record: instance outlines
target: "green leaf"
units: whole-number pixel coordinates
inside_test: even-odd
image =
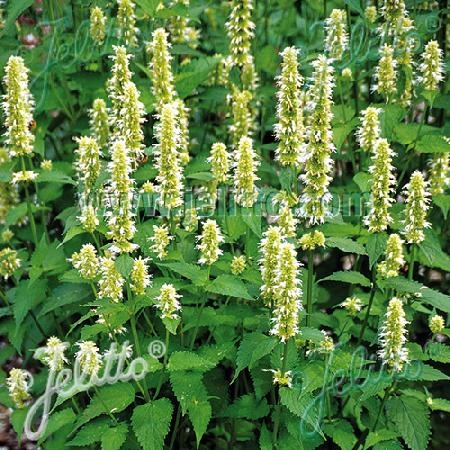
[[[387,411],[389,419],[395,423],[397,429],[408,446],[412,450],[426,450],[430,434],[430,424],[428,408],[419,400],[415,398],[406,396],[402,396],[389,399],[387,403]]]
[[[116,258],[115,265],[118,271],[123,277],[127,278],[130,274],[134,263],[133,258],[126,254],[122,254],[117,259]]]
[[[44,433],[40,439],[40,443],[45,440],[54,433],[64,426],[70,423],[74,423],[76,420],[76,416],[71,408],[67,408],[60,411],[55,412],[50,415],[47,426]]]
[[[358,172],[353,178],[353,180],[358,186],[361,192],[369,192],[370,190],[370,182],[371,178],[370,174],[369,174],[365,172]]]
[[[363,255],[367,254],[364,246],[359,243],[347,238],[339,237],[331,237],[326,239],[326,245],[329,247],[335,247],[345,252],[358,254]]]
[[[450,195],[436,195],[438,196],[433,196],[433,201],[435,204],[441,208],[444,218],[446,218],[450,209]]]
[[[450,257],[442,250],[437,234],[432,230],[425,230],[425,240],[419,244],[419,259],[421,263],[429,267],[435,268],[439,268],[446,271],[450,271]]]
[[[203,358],[196,354],[192,352],[184,351],[179,351],[171,354],[167,368],[170,371],[195,370],[206,371],[211,369],[215,366],[208,360]]]
[[[162,450],[164,446],[164,441],[169,431],[169,427],[172,417],[173,407],[169,399],[162,398],[143,405],[138,406],[134,409],[132,417],[132,425],[136,436],[140,444],[144,450]]]
[[[97,420],[82,427],[71,441],[68,442],[68,445],[75,446],[87,446],[100,441],[103,435],[107,433],[109,429],[109,419],[103,418],[104,419]]]
[[[39,314],[39,317],[44,315],[58,308],[74,303],[82,304],[85,299],[92,295],[91,289],[85,284],[81,284],[75,285],[71,283],[62,283],[53,290],[52,294],[45,303]]]
[[[146,14],[148,14],[151,18],[153,17],[159,3],[160,3],[159,0],[135,0],[135,1],[143,10]]]
[[[353,428],[349,422],[340,418],[339,420],[333,422],[333,424],[326,424],[323,428],[325,433],[332,438],[332,439],[341,449],[345,450],[353,448],[353,447],[356,442],[356,437]]]
[[[206,286],[206,291],[227,296],[245,299],[250,300],[254,300],[249,294],[245,285],[242,280],[232,275],[225,274],[217,277],[214,281],[210,283]]]
[[[119,450],[122,446],[125,441],[128,432],[128,428],[126,424],[120,423],[118,426],[109,428],[107,432],[101,436],[101,450]]]
[[[166,267],[170,269],[188,279],[192,281],[197,285],[204,285],[207,280],[207,271],[202,269],[198,266],[184,262],[175,262],[171,263],[158,263],[159,266]]]
[[[134,401],[135,395],[135,391],[133,387],[130,383],[125,383],[121,382],[116,384],[102,387],[99,390],[92,399],[90,403],[84,410],[76,425],[77,428],[98,416],[107,413],[118,413],[122,411]]]
[[[41,171],[35,181],[39,183],[44,182],[58,183],[65,184],[69,184],[76,185],[77,183],[70,177],[61,171],[55,170],[49,171]]]
[[[352,271],[338,271],[329,276],[319,280],[319,282],[328,281],[341,281],[347,283],[355,284],[359,284],[366,287],[370,287],[371,283],[369,279],[368,279],[363,275],[358,272]]]
[[[277,341],[274,337],[268,336],[258,332],[253,332],[255,333],[246,334],[243,339],[238,350],[236,360],[237,366],[233,381],[236,380],[240,372],[247,367],[251,369],[255,363],[268,354],[273,350],[277,343]]]
[[[427,351],[430,357],[434,361],[444,363],[450,363],[450,346],[436,342],[432,342],[427,347]]]
[[[425,135],[419,140],[416,146],[416,151],[420,153],[443,153],[450,152],[450,144],[445,140],[443,136],[435,135]]]
[[[22,281],[16,289],[14,295],[13,311],[17,326],[20,326],[23,321],[30,310],[34,308],[39,303],[46,299],[47,279],[41,279],[33,283],[29,280]]]
[[[240,397],[236,399],[234,403],[227,408],[223,414],[226,417],[241,418],[245,418],[251,420],[257,420],[267,416],[269,413],[269,406],[265,398],[257,400],[254,394],[248,394]]]
[[[8,7],[7,8],[7,16],[6,21],[4,27],[4,32],[8,34],[12,32],[12,28],[14,23],[21,13],[31,6],[34,2],[34,0],[15,0],[7,3]]]
[[[381,429],[383,430],[373,431],[375,432],[370,432],[366,439],[364,448],[369,448],[381,442],[394,439],[399,435],[395,432],[391,430],[385,429]]]
[[[450,401],[446,399],[438,398],[432,398],[432,401],[430,406],[433,411],[437,411],[436,410],[445,412],[450,413]]]
[[[369,235],[368,240],[366,246],[367,252],[369,256],[369,267],[371,268],[378,259],[384,252],[385,250],[388,237],[386,233],[374,233]]]

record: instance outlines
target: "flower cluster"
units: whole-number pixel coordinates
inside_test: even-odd
[[[260,264],[260,270],[262,279],[261,294],[262,299],[268,304],[274,299],[275,291],[276,288],[275,279],[279,259],[280,249],[283,239],[280,227],[270,226],[264,234],[260,244],[260,249],[261,257],[259,262]]]
[[[219,249],[220,244],[224,242],[224,238],[221,233],[220,229],[215,220],[209,219],[203,224],[203,230],[200,236],[198,237],[199,243],[197,247],[201,254],[199,261],[200,264],[210,265],[214,263],[222,253],[222,250]]]
[[[394,167],[392,161],[394,154],[387,140],[380,138],[376,143],[373,150],[372,163],[369,169],[372,178],[371,185],[371,189],[370,210],[368,215],[365,219],[365,223],[369,228],[369,232],[378,232],[385,231],[388,225],[392,222],[392,218],[389,212],[390,207],[394,201],[392,197],[395,183]]]
[[[251,116],[251,112],[249,104],[252,98],[252,94],[247,90],[240,91],[239,89],[233,87],[232,102],[232,110],[233,122],[230,127],[230,131],[232,135],[233,146],[236,148],[239,144],[242,137],[250,137],[252,133],[253,125]]]
[[[435,334],[441,333],[444,330],[445,326],[445,322],[443,317],[437,314],[436,314],[429,318],[429,327],[432,333]]]
[[[151,279],[150,275],[148,271],[147,263],[148,259],[144,259],[141,257],[139,257],[134,260],[130,276],[131,280],[131,284],[130,286],[133,293],[137,295],[144,295],[146,288],[151,284]]]
[[[233,164],[234,170],[234,190],[236,203],[244,207],[252,207],[258,196],[258,191],[256,187],[255,182],[259,179],[256,174],[259,163],[256,158],[251,139],[247,137],[242,137],[234,154],[235,160]]]
[[[377,83],[375,87],[376,91],[385,97],[386,101],[388,101],[392,95],[396,93],[397,71],[396,73],[397,62],[394,58],[394,51],[393,47],[387,44],[385,44],[380,50],[380,58],[379,63],[376,69],[375,76]]]
[[[444,72],[442,50],[440,49],[437,41],[431,41],[426,44],[422,62],[419,67],[421,74],[419,81],[426,90],[433,91],[438,90],[439,84],[444,78]]]
[[[97,375],[102,365],[102,357],[97,346],[95,342],[91,341],[84,341],[77,343],[79,350],[75,355],[77,363],[78,363],[83,373],[93,376]]]
[[[305,184],[303,193],[300,202],[302,206],[300,212],[311,224],[323,223],[328,213],[328,206],[331,196],[328,189],[331,179],[330,173],[332,169],[332,163],[331,154],[334,150],[331,122],[333,116],[332,112],[333,68],[322,54],[318,59],[313,62],[314,71],[313,78],[313,85],[310,90],[309,94],[311,101],[309,107],[311,111],[309,119],[309,126],[307,132],[308,141],[306,149],[306,158],[305,173],[301,177]]]
[[[21,262],[17,255],[17,251],[9,247],[0,250],[0,276],[5,280],[9,279],[14,273],[16,271],[20,268]]]
[[[245,269],[246,267],[246,259],[244,255],[239,255],[241,256],[234,256],[233,258],[230,266],[232,274],[239,276]]]
[[[170,234],[168,228],[164,225],[160,226],[154,225],[153,228],[153,235],[150,239],[152,243],[151,250],[156,253],[159,259],[162,259],[167,256],[167,247],[173,238]]]
[[[430,192],[432,196],[443,194],[450,183],[450,179],[449,174],[450,166],[449,162],[450,158],[450,153],[441,153],[443,154],[436,153],[429,162],[429,172]]]
[[[108,256],[100,258],[100,270],[101,277],[98,283],[99,290],[98,295],[99,298],[106,298],[114,302],[119,302],[123,297],[123,288],[125,281],[124,279],[117,269],[114,260]]]
[[[319,247],[325,247],[325,237],[323,233],[319,231],[315,230],[315,231],[308,233],[304,235],[299,239],[299,243],[303,251],[313,251]]]
[[[58,337],[52,336],[46,341],[46,346],[38,349],[35,353],[35,358],[40,360],[50,368],[48,369],[55,371],[59,371],[63,369],[64,363],[68,363],[64,353],[68,346],[68,344],[61,341]]]
[[[118,28],[118,34],[119,38],[123,38],[127,46],[136,47],[138,42],[137,35],[139,30],[135,25],[136,20],[135,13],[135,4],[130,0],[117,0],[118,6],[117,18]]]
[[[230,157],[227,151],[225,144],[221,143],[214,143],[211,148],[211,153],[208,161],[211,165],[211,172],[214,178],[217,183],[222,183],[228,180],[229,162]]]
[[[408,243],[414,243],[418,244],[424,240],[424,229],[430,227],[430,223],[426,219],[430,201],[429,197],[430,195],[427,189],[429,183],[424,180],[422,173],[415,171],[411,176],[410,181],[405,187],[406,206],[405,213],[404,228],[403,232]]]
[[[103,12],[101,8],[96,6],[96,7],[91,8],[90,15],[90,34],[92,39],[97,45],[101,45],[104,42],[105,36],[106,17]]]
[[[342,59],[342,56],[348,44],[348,35],[346,27],[346,12],[341,9],[333,9],[329,18],[326,19],[325,24],[325,32],[326,36],[324,45],[329,57],[339,61]]]
[[[38,174],[39,173],[29,170],[24,170],[16,172],[12,173],[11,183],[14,185],[21,183],[28,183],[33,181],[37,178]]]
[[[188,164],[189,160],[189,149],[190,145],[189,136],[189,109],[185,105],[184,101],[180,99],[176,99],[174,102],[174,108],[176,109],[177,125],[179,132],[178,148],[179,154],[179,160],[181,165],[184,166]]]
[[[298,332],[298,313],[301,308],[301,304],[300,299],[302,292],[300,288],[300,281],[298,277],[300,264],[297,260],[295,247],[291,243],[283,242],[280,246],[279,261],[275,273],[275,285],[274,296],[275,306],[272,320],[273,326],[270,333],[277,336],[282,342],[286,342],[289,338],[295,336]]]
[[[405,345],[407,341],[406,337],[407,333],[406,327],[407,323],[401,299],[394,297],[389,302],[384,322],[379,334],[379,342],[381,349],[378,353],[384,364],[394,371],[399,372],[408,361],[408,351]]]
[[[92,107],[89,112],[90,122],[90,128],[92,136],[95,138],[98,144],[101,149],[105,149],[108,143],[110,134],[109,125],[109,115],[106,103],[103,99],[98,98],[93,101]]]
[[[342,307],[353,317],[357,315],[361,310],[362,308],[362,304],[361,300],[357,297],[356,296],[353,296],[346,298],[342,304]]]
[[[386,252],[386,259],[378,265],[378,270],[382,278],[389,278],[393,277],[398,276],[399,272],[401,268],[405,263],[403,255],[403,251],[402,247],[403,241],[398,234],[391,234],[388,239],[387,243]]]
[[[278,122],[275,126],[275,131],[276,137],[279,142],[276,152],[276,158],[283,167],[287,165],[297,167],[302,159],[304,159],[304,149],[305,131],[303,121],[303,117],[302,106],[300,100],[300,89],[304,81],[298,71],[298,50],[293,47],[287,47],[282,53],[281,73],[277,80],[278,87],[279,89],[277,95],[278,100],[277,109]]]
[[[27,371],[21,369],[13,368],[10,372],[6,382],[8,389],[10,395],[15,404],[18,408],[22,408],[25,406],[25,402],[30,399],[29,388],[30,388],[29,381],[31,377]]]
[[[72,263],[73,267],[79,271],[81,277],[88,280],[94,279],[97,275],[99,263],[96,250],[93,245],[88,243],[89,244],[83,244],[79,252],[73,253],[70,260]]]
[[[178,294],[175,288],[172,284],[163,284],[160,289],[160,293],[156,298],[157,303],[155,305],[161,313],[161,318],[175,319],[179,319],[177,312],[181,310],[181,305],[179,300],[182,296]]]
[[[361,112],[361,125],[357,131],[357,135],[358,141],[362,150],[370,152],[374,151],[375,144],[380,137],[380,126],[379,115],[381,111],[379,108],[369,107]]]
[[[87,198],[94,187],[101,170],[100,153],[100,148],[97,140],[91,137],[83,136],[75,139],[78,146],[75,150],[75,154],[77,155],[77,159],[75,163],[75,167],[80,183],[80,190],[83,196]]]

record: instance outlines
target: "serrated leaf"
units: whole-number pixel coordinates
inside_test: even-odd
[[[164,441],[169,431],[169,427],[172,417],[173,407],[169,399],[162,398],[143,405],[138,406],[134,409],[132,417],[132,427],[137,438],[144,450],[162,450],[164,446]]]
[[[78,431],[76,435],[72,440],[68,442],[68,445],[75,446],[87,446],[100,441],[102,436],[103,435],[108,432],[110,421],[109,419],[100,419],[88,424],[84,426]]]
[[[101,450],[119,450],[122,446],[125,441],[128,432],[128,428],[126,424],[120,423],[118,426],[109,428],[107,432],[101,438]]]
[[[261,333],[255,332],[244,336],[237,353],[236,363],[237,365],[235,374],[233,380],[234,381],[242,370],[248,367],[252,368],[254,364],[262,358],[270,353],[277,344],[277,340],[273,337],[265,335]]]
[[[366,287],[370,287],[371,283],[369,279],[368,279],[363,275],[358,272],[352,271],[338,271],[329,276],[319,280],[319,282],[328,281],[339,281],[347,283],[358,284]]]
[[[438,398],[432,398],[432,400],[430,406],[431,410],[436,411],[436,410],[445,412],[450,413],[450,401],[446,399]]]
[[[34,308],[39,303],[45,300],[46,296],[47,280],[43,279],[33,283],[29,280],[22,281],[17,289],[15,290],[14,297],[13,311],[17,326],[21,324],[30,310]]]
[[[450,363],[450,346],[442,343],[434,342],[427,345],[427,352],[430,358],[434,361],[445,363]]]
[[[348,421],[341,419],[333,422],[333,424],[328,424],[324,425],[323,429],[326,434],[331,437],[334,442],[342,449],[345,450],[353,448],[353,447],[356,442],[356,437],[353,429],[351,425]]]
[[[99,415],[107,413],[117,413],[122,411],[134,401],[135,395],[135,391],[133,387],[130,383],[125,383],[121,382],[116,384],[105,386],[99,389],[92,399],[89,405],[84,410],[76,425],[78,427],[86,423]]]
[[[233,404],[229,405],[223,414],[226,417],[241,418],[245,418],[251,420],[257,420],[261,418],[266,417],[269,413],[270,410],[266,398],[257,400],[254,394],[248,394],[237,398]]]
[[[170,371],[198,370],[202,371],[206,371],[211,369],[215,366],[210,361],[206,359],[201,357],[195,353],[186,351],[179,351],[171,354],[167,368]]]
[[[206,286],[206,291],[227,296],[245,299],[250,300],[254,299],[250,296],[246,287],[242,280],[232,275],[225,274],[217,277],[214,281],[210,283]]]
[[[122,254],[117,258],[115,262],[115,266],[120,274],[125,278],[129,276],[131,272],[134,263],[133,258],[126,254]]]
[[[388,237],[386,233],[374,233],[369,235],[368,240],[366,246],[367,252],[369,256],[369,267],[371,268],[378,259],[384,252],[385,250]]]
[[[74,423],[76,419],[76,416],[74,412],[71,408],[67,408],[60,411],[55,412],[50,415],[45,431],[40,439],[40,443],[46,439],[65,425],[69,423]]]
[[[58,308],[74,303],[82,304],[84,300],[88,298],[92,293],[91,289],[85,284],[74,285],[70,283],[62,283],[55,288],[43,307],[38,316],[42,316]]]
[[[380,442],[391,440],[397,437],[398,435],[399,434],[391,430],[385,429],[381,429],[383,430],[374,431],[370,432],[367,437],[365,443],[365,447],[363,448],[369,448],[379,443]]]
[[[415,398],[406,396],[391,398],[386,405],[389,419],[394,422],[403,439],[411,450],[426,450],[428,443],[430,432],[430,424],[428,408],[419,400]]]
[[[450,152],[450,144],[445,140],[443,136],[435,135],[426,135],[421,137],[421,139],[417,143],[415,150],[420,153],[443,153]]]
[[[363,245],[350,239],[341,237],[330,237],[326,239],[326,243],[327,247],[332,247],[332,248],[336,247],[345,252],[351,253],[355,253],[361,255],[367,255],[366,251]]]
[[[369,173],[363,172],[358,172],[353,178],[353,180],[358,186],[361,192],[369,192],[370,190],[370,181],[371,177]]]
[[[172,263],[163,263],[157,264],[163,267],[167,267],[177,273],[190,280],[197,285],[204,285],[207,280],[207,271],[202,269],[198,266],[191,264],[183,262],[174,262]]]

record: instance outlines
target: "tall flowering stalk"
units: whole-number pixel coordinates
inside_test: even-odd
[[[112,106],[111,111],[111,123],[115,128],[114,132],[118,131],[116,127],[119,121],[123,98],[124,98],[125,86],[131,81],[132,73],[129,68],[129,63],[131,56],[127,54],[126,48],[123,46],[113,46],[114,51],[114,55],[111,56],[113,63],[111,71],[112,75],[107,84],[108,95],[111,101]]]
[[[151,56],[150,66],[152,73],[152,92],[156,99],[156,108],[158,112],[161,112],[163,106],[174,101],[176,93],[173,84],[173,78],[171,66],[172,57],[169,52],[170,44],[168,41],[168,33],[162,28],[158,28],[152,34],[153,40],[147,47],[147,51]]]
[[[13,368],[10,372],[8,377],[6,380],[6,385],[7,385],[10,397],[18,408],[23,408],[25,404],[31,397],[29,393],[29,380],[32,376],[26,371],[21,369]]]
[[[347,17],[345,11],[341,9],[333,9],[329,18],[326,19],[325,24],[325,50],[330,58],[340,61],[342,56],[348,45],[348,34],[346,24]]]
[[[180,163],[178,150],[179,146],[179,130],[177,126],[177,119],[176,117],[177,111],[174,104],[167,104],[162,107],[160,119],[157,129],[157,136],[158,144],[156,154],[156,166],[158,169],[158,174],[156,178],[158,184],[157,188],[160,196],[160,201],[161,205],[169,209],[176,208],[182,204],[183,194],[183,190],[182,169]]]
[[[33,152],[34,136],[30,130],[30,125],[33,119],[34,102],[28,86],[28,77],[29,71],[21,57],[17,56],[10,56],[7,64],[5,68],[5,74],[3,79],[6,93],[3,97],[3,101],[2,105],[5,117],[4,123],[6,128],[5,136],[8,150],[11,157],[18,156],[28,155]]]
[[[405,16],[406,11],[405,2],[402,0],[384,0],[381,10],[384,17],[389,27],[392,28],[396,26],[397,21],[401,18]]]
[[[98,283],[98,297],[108,299],[116,303],[123,299],[123,287],[125,283],[124,279],[117,269],[113,257],[107,256],[100,259],[100,270],[101,277]]]
[[[232,112],[233,122],[230,128],[232,136],[233,146],[236,148],[239,144],[241,138],[251,136],[253,125],[251,111],[249,104],[252,98],[251,94],[248,90],[241,91],[237,88],[233,88],[232,99]]]
[[[84,136],[75,139],[78,146],[75,150],[75,154],[77,155],[77,159],[75,163],[75,167],[80,184],[80,191],[85,200],[87,200],[96,183],[101,170],[100,153],[99,143],[93,138]]]
[[[254,36],[254,31],[255,25],[251,19],[253,7],[253,0],[233,0],[231,6],[231,11],[226,27],[230,41],[229,51],[234,65],[241,66],[254,62],[251,53],[251,42]]]
[[[136,20],[135,11],[135,4],[130,0],[117,0],[118,6],[117,18],[118,28],[118,37],[123,38],[127,46],[136,47],[138,43],[137,35],[139,31],[135,24]]]
[[[102,357],[97,346],[95,342],[91,341],[84,341],[77,343],[79,350],[75,355],[77,363],[78,363],[83,373],[93,376],[96,376],[100,370],[102,366]]]
[[[127,253],[133,251],[138,245],[130,243],[135,233],[135,229],[133,208],[134,188],[134,181],[131,177],[132,168],[131,161],[124,140],[116,140],[113,144],[111,156],[111,160],[108,165],[108,169],[110,174],[110,181],[108,189],[110,196],[110,208],[107,212],[109,230],[107,236],[114,241],[111,251],[120,253],[124,252]]]
[[[178,294],[175,288],[172,284],[162,284],[159,295],[156,299],[157,303],[156,302],[155,306],[161,313],[161,318],[165,318],[174,320],[179,318],[178,313],[181,309],[181,305],[179,300],[182,296]]]
[[[374,89],[388,101],[390,100],[397,90],[396,82],[397,84],[397,62],[394,58],[394,51],[393,47],[385,43],[380,50],[380,59],[375,74],[375,79],[377,83]]]
[[[395,297],[390,300],[384,322],[379,334],[379,343],[381,348],[378,354],[384,363],[389,369],[395,372],[400,372],[406,363],[408,363],[408,351],[405,345],[407,341],[407,332],[406,327],[407,323],[401,299]]]
[[[270,226],[264,234],[260,244],[260,252],[261,256],[259,262],[260,270],[262,279],[261,292],[261,296],[266,305],[273,303],[275,294],[276,287],[275,278],[279,260],[280,248],[283,241],[283,237],[280,228],[275,226]]]
[[[109,113],[107,108],[106,103],[103,99],[95,99],[93,102],[92,107],[89,111],[89,115],[90,121],[89,120],[91,134],[96,140],[101,149],[105,149],[108,143],[110,135],[109,122]]]
[[[413,52],[415,43],[415,39],[411,35],[411,31],[414,30],[414,26],[413,22],[410,18],[406,16],[399,20],[394,41],[394,47],[398,63],[403,70],[404,78],[404,85],[400,100],[401,106],[407,106],[411,103],[411,99],[413,94]]]
[[[328,213],[328,205],[331,199],[328,187],[331,181],[332,160],[331,155],[335,148],[333,143],[331,121],[333,116],[332,111],[333,69],[325,56],[321,55],[313,64],[314,69],[313,84],[309,93],[311,100],[309,108],[311,110],[307,132],[308,141],[306,151],[305,175],[300,176],[304,182],[304,190],[300,202],[302,206],[300,213],[312,224],[323,223]]]
[[[369,169],[371,176],[371,189],[370,210],[364,222],[369,228],[369,232],[380,232],[385,231],[392,220],[389,210],[394,200],[392,196],[394,192],[395,181],[394,168],[392,161],[393,156],[395,155],[386,139],[379,139],[375,145],[372,158],[372,164]]]
[[[134,259],[134,260],[130,276],[131,280],[130,286],[132,291],[135,295],[141,295],[145,294],[145,290],[151,283],[151,277],[148,271],[147,263],[148,259],[144,259],[141,257]]]
[[[419,81],[426,90],[433,91],[437,91],[439,88],[439,84],[444,78],[443,55],[442,49],[439,48],[438,42],[433,40],[427,43],[422,57],[422,62],[419,67],[420,74]]]
[[[180,99],[176,99],[174,102],[174,106],[177,112],[177,126],[179,130],[179,145],[178,149],[179,153],[179,160],[181,165],[184,166],[188,164],[190,158],[189,153],[190,142],[189,137],[189,108],[187,108],[184,101]]]
[[[244,207],[252,207],[258,196],[258,191],[256,187],[255,182],[259,179],[256,174],[259,163],[256,158],[251,139],[247,137],[241,137],[237,150],[235,152],[235,160],[233,165],[234,169],[234,190],[236,201],[238,204]]]
[[[282,53],[281,73],[277,78],[278,89],[277,98],[278,98],[277,111],[278,122],[275,126],[275,131],[276,137],[279,142],[276,152],[276,159],[284,166],[291,166],[298,167],[299,163],[304,157],[304,150],[305,130],[303,120],[303,114],[300,99],[300,89],[303,83],[302,77],[298,71],[298,50],[293,47],[287,47]]]
[[[199,264],[205,264],[209,266],[215,262],[219,257],[222,253],[222,250],[219,248],[220,244],[224,242],[224,238],[221,233],[220,229],[215,220],[209,219],[204,223],[202,234],[198,238],[199,242],[197,246],[201,254],[201,256],[199,260]]]

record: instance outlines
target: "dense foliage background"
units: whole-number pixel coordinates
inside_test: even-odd
[[[406,32],[412,62],[399,65],[395,93],[386,97],[374,89],[381,48],[386,43],[401,46],[388,32],[382,6],[404,2],[255,0],[251,20],[256,24],[250,50],[257,76],[248,81],[238,64],[228,70],[224,60],[230,53],[230,41],[225,25],[235,4],[249,2],[135,0],[137,45],[126,40],[116,1],[10,0],[1,2],[0,67],[4,70],[11,55],[20,55],[29,69],[29,86],[36,105],[29,128],[35,137],[32,155],[25,162],[38,173],[35,182],[12,185],[13,174],[22,168],[3,137],[0,171],[0,214],[1,248],[16,251],[20,264],[10,274],[7,251],[1,254],[0,361],[0,443],[10,448],[26,448],[23,426],[30,404],[44,392],[50,367],[34,357],[37,348],[45,346],[52,335],[69,344],[66,353],[69,367],[82,341],[93,341],[102,354],[115,341],[132,343],[135,357],[156,340],[166,343],[167,354],[159,360],[148,356],[151,372],[139,383],[131,381],[94,388],[57,402],[39,446],[43,448],[161,449],[166,448],[256,449],[371,448],[378,450],[449,448],[446,362],[450,361],[448,345],[449,328],[430,331],[430,317],[450,313],[448,165],[444,167],[442,192],[433,193],[426,219],[431,223],[421,243],[403,245],[404,258],[394,276],[384,279],[376,269],[385,258],[388,235],[403,232],[405,216],[405,186],[415,170],[430,178],[430,160],[450,151],[448,114],[450,110],[447,76],[435,90],[424,89],[418,77],[426,43],[434,39],[443,51],[444,73],[448,73],[448,2],[406,1],[406,14],[414,23]],[[343,55],[330,62],[334,69],[332,119],[331,214],[324,223],[312,224],[300,217],[287,241],[295,245],[303,289],[302,308],[298,313],[298,334],[285,342],[270,333],[274,305],[261,300],[260,243],[269,225],[282,225],[280,210],[285,205],[294,214],[300,210],[304,181],[295,182],[305,165],[284,166],[276,159],[277,83],[284,48],[297,47],[299,71],[305,80],[300,99],[307,127],[314,61],[324,52],[325,21],[335,7],[343,10],[349,40]],[[88,119],[94,99],[102,98],[112,108],[108,88],[116,45],[125,45],[133,80],[144,108],[144,150],[131,174],[140,197],[133,241],[140,249],[116,255],[113,265],[124,283],[119,303],[97,295],[103,260],[92,263],[99,272],[92,281],[80,276],[69,258],[90,242],[105,259],[109,257],[108,217],[99,215],[99,223],[91,234],[79,221],[82,205],[81,178],[74,165],[80,143],[73,138],[95,135]],[[198,219],[157,206],[151,183],[158,186],[157,144],[162,143],[156,126],[163,108],[155,97],[153,55],[146,45],[157,28],[168,30],[175,92],[189,110],[189,161],[183,168],[186,212],[195,207]],[[250,91],[248,110],[253,146],[257,154],[260,202],[247,209],[234,202],[232,174],[227,182],[218,184],[208,159],[214,142],[224,142],[231,156],[237,149],[236,88]],[[356,132],[361,126],[361,112],[371,105],[379,108],[380,132],[393,150],[396,181],[389,229],[372,233],[364,222],[374,184],[369,169],[374,154],[361,148]],[[408,364],[397,373],[381,365],[378,339],[389,302],[395,295],[402,300],[406,316]],[[223,254],[211,264],[199,265],[198,239],[208,218],[216,221],[225,240],[219,244]],[[35,379],[22,406],[9,397],[7,379],[12,368],[26,369]],[[170,282],[181,296],[179,319],[162,319],[157,305],[161,287]],[[131,291],[134,257],[144,256],[153,279],[139,296]],[[102,148],[102,161],[93,191],[100,194],[110,183],[112,140]],[[100,6],[106,17],[105,37],[100,44],[91,36],[91,7]],[[165,256],[160,258],[152,245],[156,225],[166,225],[172,237]],[[298,239],[314,230],[322,232],[326,242],[306,251]],[[362,303],[355,311],[341,306],[344,300],[355,295]],[[367,6],[376,6],[374,22],[367,12]],[[311,299],[311,314],[307,315],[306,298]],[[181,26],[185,33],[174,37]]]

